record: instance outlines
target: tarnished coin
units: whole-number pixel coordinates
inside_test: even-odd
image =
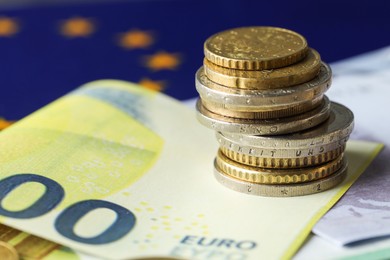
[[[258,70],[278,68],[290,65],[299,61],[305,57],[307,49],[307,43],[304,37],[297,33],[286,29],[271,27],[242,27],[220,32],[208,38],[204,44],[204,53],[206,58],[212,62],[221,66],[229,68],[251,70]]]
[[[353,129],[354,123],[354,116],[351,110],[344,106],[335,102],[331,102],[331,106],[329,118],[324,122],[310,129],[286,135],[274,136],[273,137],[249,135],[238,134],[228,133],[230,132],[217,133],[217,138],[220,143],[232,150],[245,154],[256,156],[262,156],[264,149],[295,149],[299,150],[304,149],[312,149],[317,148],[324,151],[327,150],[326,146],[333,143],[341,145],[346,143],[347,140]]]
[[[330,175],[339,170],[342,165],[343,158],[343,154],[335,159],[327,163],[315,166],[303,168],[285,169],[269,169],[245,165],[234,161],[228,158],[219,149],[215,162],[219,169],[226,174],[235,178],[253,183],[268,184],[279,184],[298,183],[311,181],[320,179]]]
[[[316,193],[324,191],[334,187],[341,183],[347,175],[347,164],[345,160],[344,163],[340,169],[336,172],[324,178],[313,181],[301,183],[291,184],[259,184],[241,180],[230,176],[223,172],[215,162],[214,165],[214,173],[216,180],[226,187],[236,191],[248,194],[261,196],[274,197],[286,197],[307,195]]]
[[[10,244],[3,241],[0,241],[0,259],[3,260],[18,260],[19,258],[19,256],[15,248],[11,245]]]
[[[314,99],[322,95],[327,91],[331,84],[331,77],[332,73],[330,68],[327,64],[322,63],[319,73],[313,80],[296,86],[279,89],[259,90],[254,90],[231,88],[223,86],[212,81],[207,78],[202,67],[196,72],[196,88],[202,100],[215,103],[223,103],[227,109],[228,108],[238,111],[258,111],[259,109],[266,110],[276,109],[282,106],[295,104]]]
[[[307,56],[301,61],[293,65],[276,69],[268,70],[254,71],[231,69],[219,66],[205,59],[204,60],[204,70],[206,75],[210,80],[222,85],[233,88],[248,89],[266,89],[283,88],[304,83],[313,79],[318,75],[321,65],[321,58],[317,51],[313,49],[309,49]]]
[[[227,117],[213,113],[205,108],[202,104],[201,99],[198,99],[196,107],[197,111],[197,117],[200,123],[214,130],[224,132],[236,133],[248,135],[277,135],[291,133],[304,130],[315,126],[323,122],[328,118],[330,110],[330,103],[328,98],[325,95],[320,106],[308,112],[295,116],[278,119],[261,120],[241,119]]]
[[[236,111],[226,106],[222,103],[217,103],[209,102],[203,99],[202,98],[202,103],[205,108],[210,111],[214,113],[228,117],[247,119],[273,119],[293,116],[307,112],[317,107],[321,104],[323,96],[320,96],[314,99],[291,105],[286,105],[282,107],[278,107],[271,110],[261,110],[261,107],[259,107],[259,111]]]
[[[268,157],[265,157],[268,155],[260,156],[253,156],[236,152],[225,147],[221,146],[220,149],[223,154],[230,159],[242,164],[258,167],[267,168],[279,168],[277,169],[286,168],[297,168],[310,167],[328,162],[333,160],[340,156],[344,152],[346,145],[337,146],[335,149],[329,150],[324,152],[319,149],[313,149],[307,153],[305,157],[298,156],[294,158],[288,157],[279,158],[277,157],[273,157],[275,153],[284,153],[279,149],[277,150],[269,150]],[[296,150],[290,149],[293,153],[291,154],[299,154],[297,153],[302,150]],[[314,155],[314,150],[317,152]],[[281,149],[282,150],[286,151],[285,149]]]

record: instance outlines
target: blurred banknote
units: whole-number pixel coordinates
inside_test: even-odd
[[[334,82],[335,88],[330,89],[329,94],[333,100],[344,103],[354,111],[357,123],[354,138],[365,140],[379,141],[385,144],[385,148],[365,173],[339,202],[315,227],[313,231],[318,235],[337,245],[352,245],[364,241],[390,236],[390,196],[388,189],[390,182],[390,166],[389,162],[390,152],[390,139],[389,135],[390,127],[386,119],[388,115],[387,109],[382,109],[388,107],[388,97],[390,93],[389,85],[390,75],[390,47],[335,64],[334,69],[336,76]],[[362,107],[362,102],[371,105]]]
[[[316,221],[337,201],[363,171],[380,149],[380,144],[365,142],[350,142],[346,150],[350,165],[347,178],[342,184],[331,190],[310,196],[286,198],[268,198],[245,195],[225,188],[215,181],[213,175],[213,161],[217,148],[213,133],[202,127],[196,122],[193,111],[186,108],[178,102],[161,94],[145,90],[127,82],[105,80],[90,83],[45,107],[13,125],[0,133],[0,222],[6,225],[85,253],[108,259],[118,259],[163,256],[181,257],[193,259],[275,259],[291,257],[303,242]]]

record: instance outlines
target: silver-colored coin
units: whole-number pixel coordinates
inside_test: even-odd
[[[231,108],[219,103],[212,103],[202,99],[202,103],[205,108],[210,111],[214,113],[229,117],[239,118],[246,119],[273,119],[292,116],[304,113],[309,111],[315,108],[321,104],[323,96],[320,96],[308,101],[305,101],[291,105],[287,105],[284,107],[276,107],[271,110],[247,111],[236,111]]]
[[[232,160],[239,163],[246,165],[264,168],[279,169],[286,169],[299,168],[310,167],[322,164],[333,160],[338,157],[344,152],[346,145],[342,145],[332,150],[327,151],[316,154],[297,157],[284,157],[280,158],[274,157],[254,156],[240,153],[230,150],[224,147],[220,147],[221,152],[227,157]],[[278,152],[278,150],[275,151]]]
[[[244,155],[256,157],[271,158],[303,158],[311,156],[315,156],[335,150],[340,147],[345,146],[349,138],[349,136],[339,139],[337,141],[304,147],[296,147],[296,148],[289,146],[288,140],[286,140],[288,147],[281,146],[275,141],[276,146],[260,147],[248,144],[244,144],[230,138],[230,133],[225,133],[217,132],[216,135],[218,141],[221,147],[231,150],[233,152]]]
[[[327,190],[336,186],[342,182],[347,175],[347,165],[346,160],[338,171],[324,178],[317,180],[304,183],[290,184],[262,184],[254,183],[237,179],[226,174],[220,169],[215,160],[214,165],[214,175],[218,182],[222,184],[222,185],[235,191],[252,195],[271,197],[287,197],[307,195],[321,192]]]
[[[320,106],[308,112],[295,116],[276,119],[265,120],[253,119],[240,119],[222,116],[214,113],[206,109],[202,104],[201,99],[198,99],[196,107],[197,111],[197,117],[200,123],[216,131],[225,132],[236,133],[248,135],[278,135],[296,132],[311,128],[323,122],[328,118],[330,111],[330,103],[328,98],[325,95]]]
[[[325,122],[310,129],[286,135],[275,136],[273,137],[237,134],[228,133],[228,132],[217,133],[217,140],[224,146],[235,151],[246,154],[251,155],[261,156],[264,149],[271,150],[280,150],[280,156],[284,158],[285,154],[284,149],[293,149],[305,154],[315,149],[324,150],[334,149],[336,146],[345,144],[354,127],[354,116],[351,110],[344,106],[335,102],[331,102],[331,106],[329,118]],[[291,152],[294,154],[295,150]]]
[[[312,80],[302,84],[279,89],[259,90],[251,90],[232,88],[226,87],[209,80],[204,73],[203,66],[196,72],[196,88],[201,98],[209,102],[224,104],[225,108],[230,108],[237,111],[249,111],[270,110],[276,108],[299,103],[310,100],[323,95],[329,88],[331,84],[331,77],[332,73],[330,68],[327,64],[322,63],[319,74]]]

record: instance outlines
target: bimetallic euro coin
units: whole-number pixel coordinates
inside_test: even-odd
[[[301,160],[307,157],[315,156],[335,150],[342,146],[345,146],[350,136],[343,137],[345,138],[335,140],[334,142],[304,147],[286,147],[278,146],[278,143],[274,143],[276,146],[261,147],[253,146],[234,141],[225,137],[230,135],[230,133],[225,133],[217,132],[216,136],[221,148],[225,148],[233,153],[244,155],[251,157],[264,157],[268,158],[289,159],[297,159]]]
[[[287,168],[299,168],[310,167],[328,162],[333,160],[340,156],[344,152],[346,145],[342,145],[335,148],[324,152],[319,149],[313,149],[305,154],[305,156],[302,156],[301,150],[290,149],[292,155],[299,155],[295,157],[274,157],[275,154],[280,154],[284,153],[278,149],[273,150],[269,150],[269,153],[264,153],[264,156],[254,156],[241,153],[234,151],[222,146],[220,148],[221,151],[226,157],[239,163],[251,166],[266,168],[276,168],[280,169]],[[314,150],[317,152],[314,155]],[[282,150],[287,151],[284,149],[280,149]]]
[[[239,150],[243,153],[251,155],[259,155],[259,153],[263,148],[270,149],[311,149],[317,147],[324,147],[330,144],[345,144],[353,129],[354,125],[354,116],[351,110],[344,106],[335,102],[331,102],[329,119],[313,128],[290,134],[270,137],[266,136],[246,135],[229,133],[229,132],[218,133],[217,138],[219,141],[224,140],[230,149],[237,151]],[[326,148],[320,148],[322,149],[326,150]]]
[[[227,109],[228,108],[238,111],[249,111],[270,110],[311,100],[323,95],[329,88],[331,84],[331,69],[327,64],[322,63],[319,73],[314,79],[304,83],[290,87],[279,89],[257,90],[241,89],[226,87],[210,80],[204,73],[204,68],[202,67],[196,72],[196,88],[202,100],[215,103],[223,103]]]
[[[197,117],[200,123],[216,131],[242,134],[249,135],[278,135],[296,132],[313,127],[323,122],[328,118],[330,110],[330,103],[328,98],[325,95],[320,106],[308,112],[295,116],[277,119],[263,120],[240,119],[222,116],[214,113],[206,109],[202,104],[201,99],[198,99],[196,107],[197,111]]]
[[[209,102],[202,98],[202,103],[205,108],[210,111],[214,113],[228,117],[247,119],[274,119],[293,116],[307,112],[317,107],[321,104],[323,96],[320,96],[314,99],[291,105],[287,105],[282,107],[275,108],[271,110],[261,110],[261,108],[257,111],[237,111],[225,106],[224,104]]]

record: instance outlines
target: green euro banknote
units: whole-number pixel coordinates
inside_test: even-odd
[[[206,129],[196,121],[194,110],[184,107],[181,103],[161,94],[143,89],[136,85],[121,81],[103,80],[87,84],[14,124],[0,133],[0,222],[5,225],[91,255],[106,259],[121,259],[164,256],[193,259],[278,259],[291,257],[303,242],[316,222],[342,195],[365,169],[382,147],[378,144],[366,142],[349,142],[346,153],[349,160],[348,177],[342,184],[331,190],[309,196],[286,198],[265,198],[238,193],[222,186],[213,178],[213,161],[218,148],[213,132]]]

